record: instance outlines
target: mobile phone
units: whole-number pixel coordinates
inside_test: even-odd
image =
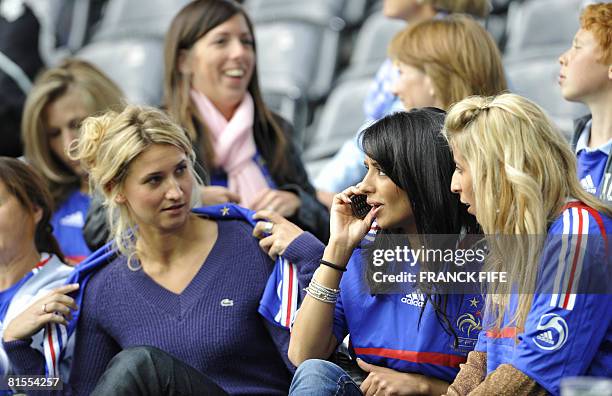
[[[368,214],[372,207],[372,206],[367,204],[367,196],[364,194],[359,194],[351,196],[351,208],[354,216],[360,219],[362,219]]]

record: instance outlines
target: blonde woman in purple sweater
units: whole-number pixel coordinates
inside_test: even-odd
[[[72,373],[67,387],[77,394],[105,394],[110,386],[113,394],[203,394],[205,389],[211,394],[287,394],[293,367],[287,360],[288,331],[267,321],[258,312],[259,302],[274,263],[259,247],[249,224],[239,220],[215,220],[191,212],[192,202],[198,202],[198,185],[193,170],[194,153],[187,135],[164,114],[157,110],[130,106],[119,114],[111,112],[99,117],[90,117],[84,121],[75,156],[89,172],[91,183],[103,193],[108,211],[112,235],[119,254],[88,281],[80,308]],[[318,251],[308,252],[308,247],[295,244],[292,253],[289,248],[285,253],[298,267],[298,281],[302,286],[308,283],[316,263],[300,263],[298,257],[321,257]],[[33,357],[22,355],[24,361]]]

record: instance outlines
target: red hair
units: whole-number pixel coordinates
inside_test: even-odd
[[[587,6],[582,13],[580,19],[580,25],[582,29],[589,31],[593,34],[599,45],[602,54],[599,60],[601,63],[608,64],[612,64],[612,3],[600,3]]]

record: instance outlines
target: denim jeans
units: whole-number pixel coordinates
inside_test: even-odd
[[[290,389],[289,394],[294,396],[307,395],[309,396],[314,395],[320,396],[331,395],[363,396],[359,387],[344,370],[337,365],[328,361],[316,359],[311,359],[302,363],[298,368],[294,376]]]
[[[91,395],[97,396],[110,395],[128,396],[135,395],[165,395],[180,396],[195,395],[224,396],[228,394],[202,373],[165,352],[154,347],[145,346],[126,349],[117,354],[110,362]]]

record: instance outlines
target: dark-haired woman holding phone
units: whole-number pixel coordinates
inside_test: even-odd
[[[413,394],[444,394],[475,342],[478,332],[457,325],[457,318],[463,314],[476,315],[482,304],[481,296],[455,295],[430,295],[410,286],[387,294],[368,288],[368,267],[373,262],[368,257],[368,247],[397,233],[404,240],[426,234],[453,234],[458,238],[462,232],[476,232],[476,221],[448,188],[454,168],[451,152],[440,133],[444,120],[444,111],[432,108],[425,108],[407,112],[396,113],[378,121],[363,132],[363,145],[366,156],[367,173],[362,182],[334,197],[331,213],[330,241],[324,251],[322,263],[316,271],[293,326],[288,357],[298,368],[289,394],[352,394],[381,395],[395,391]],[[293,230],[275,221],[271,234],[259,244],[290,260],[297,247],[306,245],[310,236],[303,232],[283,249],[286,234]],[[360,386],[340,367],[326,360],[345,338],[350,333],[350,350],[363,372],[364,380]],[[362,219],[352,211],[351,202],[360,194],[366,195],[366,203],[373,206]],[[368,233],[374,218],[380,228],[371,242]]]

